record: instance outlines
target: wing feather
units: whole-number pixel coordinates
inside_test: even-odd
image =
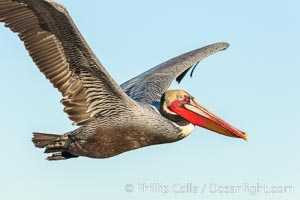
[[[19,38],[23,41],[26,48],[39,69],[62,94],[63,98],[60,102],[65,106],[64,110],[75,124],[80,125],[85,124],[93,118],[99,116],[110,116],[117,113],[109,111],[111,107],[115,107],[119,109],[126,107],[133,102],[112,79],[91,50],[75,25],[65,8],[61,5],[51,0],[0,0],[0,22],[4,22],[6,27],[10,28],[14,32],[18,33]],[[124,106],[123,104],[129,104]]]
[[[227,49],[230,45],[227,43],[215,43],[186,53],[171,59],[153,68],[130,80],[126,82],[121,85],[122,89],[132,98],[137,101],[151,104],[155,102],[159,102],[162,95],[169,87],[171,85],[172,81],[176,79],[180,84],[180,82],[192,67],[191,77],[195,68],[200,61],[213,54],[219,51]]]

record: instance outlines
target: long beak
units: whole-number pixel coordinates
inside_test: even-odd
[[[210,130],[220,134],[225,135],[230,137],[234,137],[241,138],[247,141],[249,136],[245,133],[232,126],[220,118],[210,112],[202,106],[196,101],[195,102],[194,98],[190,98],[190,99],[189,103],[183,104],[179,107],[175,105],[175,104],[168,107],[168,108],[182,117],[191,123]]]

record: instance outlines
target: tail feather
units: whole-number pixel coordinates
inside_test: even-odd
[[[40,148],[44,148],[45,147],[56,139],[60,137],[60,135],[54,134],[38,133],[34,132],[33,135],[32,141],[36,147]]]
[[[60,152],[54,153],[50,156],[49,156],[45,159],[51,161],[61,160],[65,160],[71,158],[75,158],[79,157],[68,152],[64,151],[65,152]]]
[[[52,156],[47,157],[47,160],[63,160],[71,158],[75,158],[79,156],[75,155],[74,155],[67,150],[68,147],[71,141],[68,136],[69,135],[60,135],[54,134],[38,133],[34,132],[33,135],[32,141],[36,147],[41,148],[46,148],[44,152],[47,153],[53,153]]]

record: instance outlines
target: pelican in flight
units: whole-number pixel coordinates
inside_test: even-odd
[[[247,140],[247,134],[230,125],[200,105],[192,95],[182,90],[167,90],[173,80],[181,81],[191,68],[192,74],[197,64],[203,59],[219,51],[226,49],[229,45],[225,43],[217,43],[194,50],[171,59],[143,73],[120,85],[114,81],[94,54],[82,36],[65,8],[61,5],[52,0],[0,0],[0,22],[4,22],[5,26],[16,32],[23,42],[31,57],[40,70],[53,85],[63,96],[61,101],[68,116],[79,128],[61,135],[40,133],[33,133],[33,142],[36,147],[45,149],[45,153],[52,153],[47,160],[61,160],[83,156],[94,158],[108,158],[124,152],[151,145],[175,142],[188,136],[193,130],[196,125],[223,135]]]

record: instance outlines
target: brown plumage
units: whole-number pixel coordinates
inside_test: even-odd
[[[20,37],[33,60],[44,75],[61,93],[63,97],[61,103],[65,106],[64,110],[75,125],[79,125],[79,129],[60,135],[35,133],[32,140],[36,147],[45,148],[45,153],[53,153],[47,160],[59,160],[82,156],[97,158],[107,158],[131,150],[146,146],[177,141],[187,136],[193,129],[195,124],[229,136],[247,138],[244,134],[214,119],[213,115],[208,125],[207,119],[198,117],[202,115],[208,116],[205,110],[197,104],[192,96],[182,90],[165,92],[175,78],[180,82],[190,68],[200,61],[210,55],[228,47],[228,43],[216,43],[184,54],[161,64],[119,86],[110,76],[87,44],[64,7],[51,0],[0,0],[0,22],[2,22]],[[166,99],[170,100],[170,93],[173,101],[167,106],[163,106]],[[218,127],[212,127],[211,124]]]

